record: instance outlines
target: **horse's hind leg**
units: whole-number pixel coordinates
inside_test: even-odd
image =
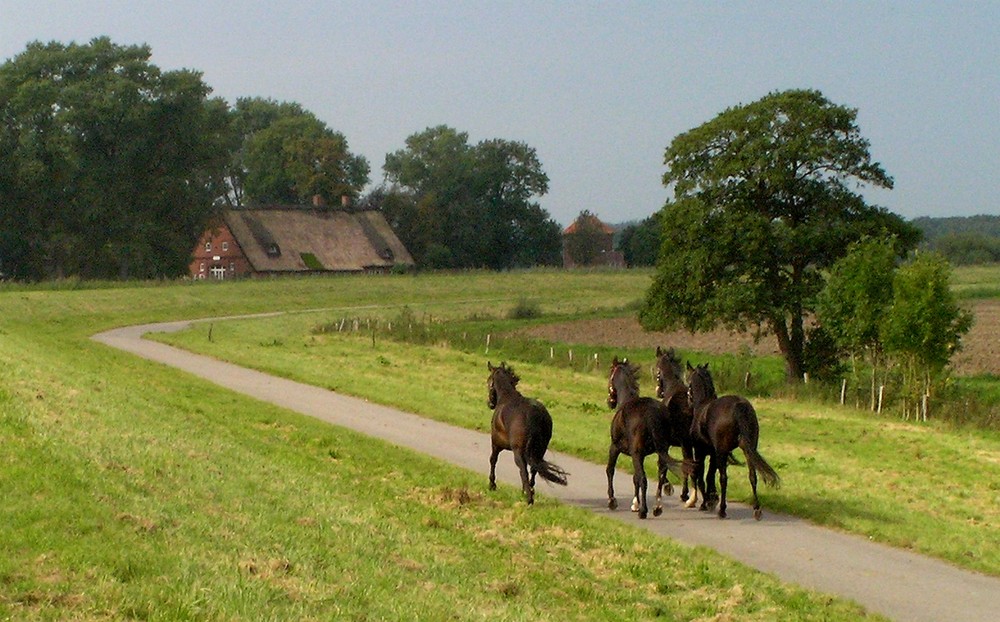
[[[613,443],[609,449],[609,458],[606,471],[608,482],[608,509],[615,510],[618,506],[614,492],[614,477],[616,464],[620,453]]]
[[[496,478],[495,473],[498,456],[501,450],[501,449],[493,445],[490,457],[489,489],[490,490],[496,490]]]
[[[633,478],[635,497],[638,503],[638,514],[640,519],[646,519],[648,515],[647,495],[648,483],[644,467],[643,458],[640,456],[633,455]]]
[[[727,471],[729,454],[725,454],[718,457],[719,461],[719,475],[720,503],[718,516],[723,519],[727,517],[727,501],[726,501],[728,477]]]
[[[662,505],[662,494],[665,487],[667,496],[672,495],[672,486],[667,478],[668,464],[666,453],[658,455],[658,483],[656,497],[656,503],[653,512],[653,516],[660,516],[663,510]]]
[[[523,452],[515,451],[514,452],[515,463],[518,468],[521,477],[522,485],[522,490],[526,498],[528,505],[532,505],[534,501],[534,491],[533,487],[530,483],[526,461]]]
[[[694,449],[694,456],[692,478],[694,486],[695,492],[693,499],[688,502],[687,507],[694,507],[698,492],[701,491],[702,501],[702,505],[699,509],[703,511],[708,509],[705,500],[707,499],[705,479],[705,454],[699,449]]]
[[[682,489],[680,499],[683,502],[689,502],[690,494],[689,482],[695,484],[693,474],[689,475],[685,474],[682,478]],[[682,446],[682,455],[686,464],[691,465],[693,458],[693,452],[691,446],[685,442]],[[693,507],[694,502],[686,504],[687,507]],[[697,490],[695,487],[695,499],[697,496]]]
[[[710,510],[718,501],[718,494],[716,490],[716,475],[718,468],[718,463],[716,454],[712,453],[708,457],[708,466],[705,478],[706,483],[702,490],[703,496],[701,510]]]
[[[756,469],[748,458],[747,463],[749,475],[749,480],[751,487],[753,498],[753,515],[756,520],[761,520],[762,512],[757,493],[757,476]]]

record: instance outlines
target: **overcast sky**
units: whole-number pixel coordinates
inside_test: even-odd
[[[674,2],[354,1],[76,0],[0,0],[0,60],[11,59],[33,40],[85,43],[104,34],[119,44],[149,44],[153,63],[165,70],[186,68],[200,71],[216,95],[234,103],[237,97],[256,96],[298,102],[347,138],[352,151],[370,160],[373,183],[381,182],[385,154],[403,148],[406,137],[441,123],[468,133],[471,143],[494,138],[525,142],[535,148],[550,180],[550,191],[539,202],[560,224],[567,225],[585,208],[611,223],[644,218],[661,208],[668,195],[662,184],[663,152],[674,136],[709,120],[729,106],[753,102],[769,92],[794,88],[819,88],[832,102],[858,109],[858,123],[873,155],[896,181],[894,191],[865,191],[868,199],[905,217],[1000,213],[1000,2]]]

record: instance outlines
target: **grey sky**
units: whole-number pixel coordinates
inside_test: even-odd
[[[661,208],[668,194],[661,182],[663,152],[674,136],[708,120],[729,106],[751,102],[774,90],[815,87],[836,103],[857,108],[862,134],[871,141],[871,153],[896,180],[893,191],[865,191],[867,198],[903,216],[1000,214],[1000,2],[573,2],[191,1],[0,0],[0,61],[12,58],[32,40],[84,43],[103,34],[120,44],[149,43],[153,62],[162,69],[199,69],[215,94],[232,102],[244,95],[298,102],[348,138],[351,150],[370,159],[373,182],[380,182],[385,154],[402,148],[407,136],[442,123],[468,133],[472,142],[493,138],[523,141],[535,148],[550,179],[550,192],[539,201],[564,226],[586,208],[610,223],[644,218]]]

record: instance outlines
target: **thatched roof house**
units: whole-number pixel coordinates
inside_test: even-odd
[[[195,250],[190,268],[192,278],[228,278],[275,274],[376,271],[387,271],[398,265],[413,265],[413,259],[380,212],[291,206],[271,206],[266,208],[228,210],[223,215],[221,221],[206,231]]]
[[[563,249],[562,253],[564,268],[574,268],[585,265],[590,266],[600,265],[623,268],[625,265],[623,253],[614,250],[613,243],[615,229],[602,221],[594,215],[586,211],[581,213],[575,221],[565,228],[562,234],[563,242]]]

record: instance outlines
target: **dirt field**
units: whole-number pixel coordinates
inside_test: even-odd
[[[542,326],[525,332],[529,335],[549,340],[599,345],[616,345],[633,348],[664,346],[714,353],[739,352],[745,347],[756,355],[779,354],[774,336],[766,335],[755,345],[752,335],[719,330],[711,333],[692,334],[685,331],[663,332],[644,332],[634,318],[617,318],[605,320],[590,320]],[[953,360],[954,372],[958,375],[971,375],[989,373],[1000,375],[1000,300],[972,301],[968,306],[976,317],[972,329],[963,340],[963,349]]]

